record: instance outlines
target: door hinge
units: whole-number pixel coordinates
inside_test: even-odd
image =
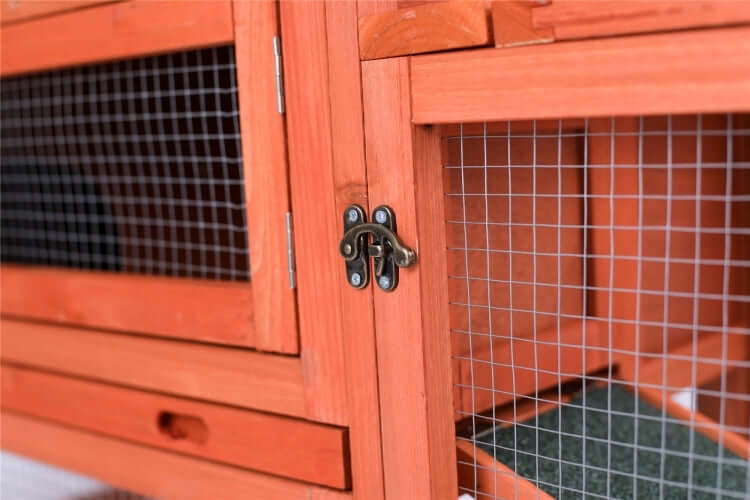
[[[273,41],[274,60],[275,68],[275,79],[277,103],[277,109],[280,114],[285,114],[284,92],[283,69],[282,55],[281,42],[279,36],[274,36]]]
[[[344,234],[338,249],[346,262],[347,279],[350,285],[358,289],[366,287],[369,281],[369,257],[373,257],[376,282],[382,290],[390,292],[397,288],[399,273],[398,268],[411,266],[416,260],[416,254],[412,249],[404,245],[396,234],[396,215],[390,207],[383,205],[377,207],[373,213],[374,222],[368,223],[363,209],[357,205],[351,205],[344,211]],[[368,240],[372,234],[372,241]]]
[[[287,211],[285,219],[287,243],[287,262],[288,268],[289,286],[291,289],[295,289],[296,285],[295,264],[294,253],[293,232],[292,214]]]

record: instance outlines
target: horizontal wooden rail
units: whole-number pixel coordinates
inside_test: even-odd
[[[6,361],[118,384],[229,404],[287,415],[304,417],[306,413],[302,363],[299,358],[259,353],[247,350],[127,335],[3,319],[0,325],[0,359]]]
[[[255,343],[253,323],[253,301],[251,284],[118,273],[96,272],[57,268],[3,265],[0,271],[0,285],[3,291],[0,306],[3,315],[105,329],[253,347]]]
[[[261,498],[265,500],[343,500],[352,498],[350,494],[280,478],[151,448],[3,411],[1,443],[3,449],[99,479],[116,487],[157,498],[192,500],[224,498]]]
[[[73,10],[87,8],[101,4],[123,0],[20,0],[3,0],[0,4],[0,25],[4,26],[10,23],[18,22],[40,17],[58,14]]]
[[[412,120],[419,124],[527,119],[585,117],[669,113],[730,112],[750,109],[750,28],[726,28],[707,31],[686,32],[563,43],[504,49],[488,49],[411,57]]]
[[[346,429],[312,423],[297,419],[174,397],[57,375],[4,364],[0,372],[2,384],[0,399],[3,409],[140,443],[308,482],[343,489],[349,487]]]
[[[126,2],[112,3],[3,27],[0,33],[0,73],[4,76],[27,72],[150,54],[229,43],[234,41],[231,0],[168,1],[164,0],[131,0]]]

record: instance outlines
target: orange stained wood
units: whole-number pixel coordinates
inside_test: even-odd
[[[252,286],[252,308],[254,312],[254,347],[261,350],[291,353],[299,352],[294,289],[289,285],[286,219],[289,208],[284,119],[277,109],[274,53],[271,45],[274,36],[278,34],[277,4],[270,0],[233,2],[235,47],[242,146]]]
[[[344,364],[349,415],[348,421],[353,488],[353,497],[365,500],[384,500],[383,470],[380,431],[380,420],[373,304],[373,287],[357,290],[348,286],[344,263],[338,266],[335,278],[340,285],[339,292],[341,296],[343,339]],[[343,214],[349,205],[355,203],[364,207],[368,206],[359,54],[357,48],[357,3],[331,0],[326,3],[326,20],[330,95],[336,97],[330,100],[333,179],[335,184],[336,228],[343,235]]]
[[[330,87],[325,2],[288,2],[284,1],[280,6],[284,62],[286,111],[291,199],[294,217],[294,236],[297,250],[297,293],[302,363],[304,373],[309,418],[343,426],[348,422],[343,357],[343,341],[342,318],[341,287],[348,286],[337,278],[344,263],[338,253],[340,215],[336,211],[332,145],[335,139],[331,134]]]
[[[243,283],[73,270],[69,269],[7,265],[3,264],[0,278],[3,293],[0,299],[0,307],[4,316],[139,333],[253,347],[256,343],[256,330],[254,326],[253,300],[251,285]]]
[[[234,40],[231,0],[172,1],[168,0],[130,0],[112,3],[4,27],[0,34],[1,54],[0,74],[4,76],[12,74],[170,51],[230,43]]]
[[[412,498],[455,499],[457,495],[450,353],[450,342],[444,225],[434,223],[441,220],[444,213],[439,129],[414,128],[411,124],[408,61],[404,58],[364,62],[362,68],[368,189],[371,209],[380,204],[388,204],[395,211],[399,232],[405,244],[415,249],[417,256],[416,266],[401,270],[399,287],[390,294],[375,289],[375,314],[386,498]]]
[[[456,419],[462,418],[471,413],[478,413],[514,400],[517,396],[532,395],[559,384],[582,378],[587,374],[600,370],[616,362],[609,358],[607,332],[590,321],[574,321],[563,323],[559,330],[555,328],[540,332],[534,336],[507,341],[496,341],[492,354],[489,349],[473,351],[471,357],[466,353],[454,357],[453,368],[458,397],[455,402],[457,414]]]
[[[3,449],[99,479],[113,486],[156,498],[195,500],[216,499],[219,491],[223,498],[249,498],[256,497],[271,500],[344,500],[352,496],[347,493],[216,463],[79,430],[4,411],[1,416],[3,427],[1,442]]]
[[[550,496],[525,479],[515,474],[515,472],[479,448],[475,447],[472,442],[459,438],[456,443],[458,470],[459,492],[475,496],[476,500],[493,500],[497,498],[504,498],[552,500]]]
[[[486,2],[476,1],[456,0],[452,1],[428,3],[423,5],[395,10],[387,10],[359,18],[359,46],[361,59],[366,60],[484,45],[491,43],[492,38]]]
[[[750,28],[725,28],[707,31],[683,32],[513,48],[502,50],[488,49],[411,57],[412,121],[421,124],[516,119],[562,118],[664,113],[723,112],[750,109]]]
[[[177,395],[229,404],[292,416],[305,417],[304,382],[300,360],[292,357],[257,353],[247,350],[152,338],[93,331],[77,328],[40,324],[4,319],[0,325],[0,357],[4,361],[136,388],[148,389]]]
[[[3,364],[1,373],[3,409],[127,440],[312,483],[343,489],[349,486],[347,455],[347,434],[346,429],[310,423],[306,421],[173,397],[56,375]]]
[[[557,0],[532,9],[534,28],[553,30],[555,38],[559,40],[617,35],[622,34],[651,32],[746,23],[750,22],[750,3],[740,0],[698,1],[663,0],[653,1],[579,1]]]
[[[543,27],[539,28],[534,26],[532,19],[533,8],[531,2],[500,0],[492,3],[492,23],[495,46],[499,48],[553,42],[554,38],[554,32],[551,28]]]
[[[57,0],[53,1],[41,0],[3,0],[0,4],[0,24],[5,25],[12,22],[16,22],[38,17],[59,13],[71,10],[90,7],[109,2],[123,0]]]
[[[665,399],[662,390],[653,389],[637,386],[637,395],[657,408],[662,408],[667,415],[676,419],[681,420],[684,425],[689,425],[705,436],[746,459],[750,459],[750,443],[743,437],[726,429],[717,422],[697,412],[693,412],[669,398]]]

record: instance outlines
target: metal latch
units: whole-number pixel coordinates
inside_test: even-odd
[[[410,267],[416,260],[416,252],[403,244],[396,234],[396,222],[395,215],[390,207],[383,205],[377,207],[373,213],[374,222],[367,223],[365,211],[359,205],[351,205],[344,211],[344,234],[339,247],[340,253],[346,261],[347,278],[350,285],[358,289],[366,287],[369,282],[369,256],[374,258],[374,270],[378,286],[385,291],[393,291],[398,286],[398,267]]]

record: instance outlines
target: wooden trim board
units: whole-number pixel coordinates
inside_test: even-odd
[[[166,393],[299,417],[306,417],[303,370],[300,359],[281,355],[262,354],[242,349],[197,344],[187,342],[99,332],[77,328],[22,322],[4,318],[0,324],[0,357],[4,361],[136,388],[149,389]]]
[[[351,498],[350,494],[199,459],[130,443],[120,440],[82,431],[3,411],[1,443],[3,449],[99,479],[113,486],[156,498],[195,500],[209,500],[217,498],[218,491],[225,498],[262,498],[266,500],[343,500]]]
[[[350,487],[347,459],[348,446],[346,429],[316,424],[296,419],[173,397],[57,375],[4,364],[0,372],[2,384],[1,401],[3,409],[147,445],[312,483],[343,489]]]

